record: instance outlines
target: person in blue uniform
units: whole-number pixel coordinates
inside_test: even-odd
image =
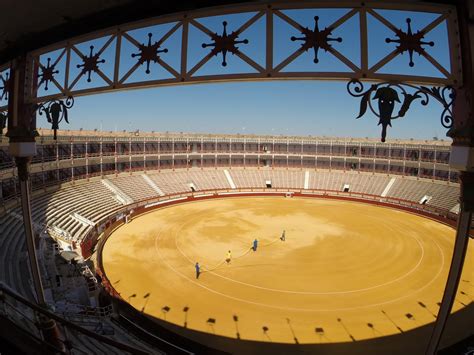
[[[257,250],[258,245],[258,241],[255,237],[255,241],[254,239],[252,248],[254,252]]]
[[[195,265],[196,275],[196,279],[200,279],[199,278],[201,272],[200,271],[200,266],[198,262],[197,261]]]

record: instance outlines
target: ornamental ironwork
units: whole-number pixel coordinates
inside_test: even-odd
[[[234,31],[228,35],[226,30],[227,24],[226,20],[223,23],[223,31],[221,36],[216,33],[210,34],[211,38],[214,42],[209,44],[203,43],[202,46],[203,48],[212,47],[211,54],[212,56],[216,56],[220,53],[222,53],[222,59],[223,57],[222,66],[227,66],[226,58],[227,52],[231,53],[234,55],[240,53],[237,44],[247,44],[249,43],[248,39],[241,40],[237,40],[240,33],[239,31]]]
[[[313,63],[319,63],[318,55],[319,49],[323,49],[327,52],[333,51],[330,42],[342,42],[342,38],[340,37],[335,38],[329,37],[332,34],[333,28],[327,27],[322,30],[320,30],[318,25],[319,17],[315,16],[314,18],[315,22],[314,29],[312,30],[306,27],[301,27],[301,33],[304,37],[298,37],[292,36],[290,41],[302,41],[301,46],[301,50],[307,51],[312,47],[314,51],[314,56]]]
[[[0,136],[3,135],[3,131],[6,127],[7,120],[8,116],[7,112],[0,112]]]
[[[396,29],[394,32],[398,39],[385,38],[386,43],[398,43],[398,46],[396,48],[398,53],[403,54],[406,50],[409,55],[409,66],[414,67],[413,56],[414,51],[420,55],[426,55],[425,49],[422,47],[426,45],[433,47],[434,45],[434,41],[427,42],[421,40],[424,38],[425,32],[422,30],[415,33],[412,32],[411,23],[411,18],[406,18],[407,26],[407,32],[405,32],[400,29]]]
[[[59,128],[59,123],[64,119],[69,124],[68,115],[68,111],[74,104],[74,97],[69,97],[65,99],[55,99],[38,105],[37,108],[40,116],[41,115],[45,114],[48,122],[52,124],[51,128],[54,132],[54,138],[56,141],[57,135],[57,131]]]
[[[9,77],[9,73],[5,73],[5,75],[0,75],[1,84],[0,89],[0,100],[8,100],[8,98],[10,87],[10,83],[11,81]]]
[[[403,82],[419,85],[463,87],[463,77],[456,7],[446,4],[422,4],[387,3],[382,6],[377,2],[355,3],[351,6],[328,6],[326,2],[311,0],[301,2],[281,1],[257,2],[196,11],[188,11],[111,27],[91,33],[84,37],[72,38],[48,47],[38,49],[28,53],[39,71],[33,71],[32,86],[26,92],[26,101],[37,104],[52,99],[124,90],[174,85],[247,80],[252,81],[275,79],[318,79],[341,80],[346,83],[353,78],[376,82]],[[424,57],[428,71],[407,71],[393,63],[402,56],[404,66],[419,64],[417,53]],[[49,66],[61,71],[47,82],[49,91],[35,90],[34,83],[41,83],[43,89],[49,76],[46,61],[48,57],[52,58]],[[229,24],[224,32],[219,20],[217,30],[210,29],[204,24],[215,16],[225,18]],[[7,110],[6,90],[1,91],[2,82],[0,78],[0,111]],[[156,66],[164,69],[157,75],[133,75],[139,70],[154,72]],[[307,55],[310,60],[319,61],[318,65],[296,62],[301,55]],[[166,47],[172,54],[153,53],[154,43],[161,43],[159,51]],[[227,61],[232,51],[241,65],[233,67]],[[247,19],[237,26],[232,17],[236,13]],[[369,35],[380,29],[390,33],[381,37]],[[381,46],[388,46],[388,53],[381,55],[376,49]],[[0,75],[4,78],[9,64],[5,63],[0,69]],[[438,51],[433,51],[428,36],[432,36]],[[194,37],[205,34],[205,39],[195,44]],[[160,25],[159,31],[168,28],[161,37],[154,31]],[[350,40],[358,50],[342,45]],[[197,52],[195,46],[203,43],[206,49]],[[308,24],[299,22],[310,13]],[[321,62],[326,58],[332,60],[325,65]],[[254,45],[241,43],[245,38]],[[417,18],[429,18],[422,24]],[[217,57],[217,65],[208,65]],[[407,27],[406,18],[411,17],[411,23]],[[148,32],[154,36],[147,41]],[[333,14],[325,16],[329,8]],[[228,65],[222,70],[222,62]],[[339,43],[339,34],[344,41]],[[91,44],[95,46],[93,50],[89,50]],[[384,44],[387,36],[389,44]],[[130,53],[137,55],[131,59]],[[320,18],[313,20],[315,14]],[[93,80],[90,84],[85,79]],[[58,89],[51,93],[53,87]]]
[[[98,72],[99,68],[98,65],[101,63],[105,63],[105,59],[99,59],[101,54],[101,52],[97,52],[96,54],[93,54],[94,47],[92,44],[90,47],[90,54],[87,56],[82,56],[83,63],[77,65],[77,68],[82,68],[82,70],[80,74],[80,76],[87,74],[88,75],[87,82],[91,82],[91,73],[94,72]]]
[[[40,64],[41,72],[42,73],[37,75],[40,80],[38,86],[41,86],[44,82],[45,86],[44,90],[48,90],[48,84],[49,82],[54,80],[54,75],[59,73],[59,71],[54,69],[57,62],[51,65],[51,58],[47,58],[47,63],[46,67]]]
[[[381,141],[385,142],[388,126],[392,126],[391,121],[405,116],[414,100],[419,100],[423,106],[427,106],[431,97],[442,104],[443,108],[441,115],[441,125],[446,128],[451,128],[453,124],[453,118],[452,107],[455,96],[455,91],[451,86],[441,87],[435,87],[417,86],[405,83],[391,82],[386,82],[375,84],[371,84],[369,88],[365,90],[363,83],[357,79],[353,79],[347,83],[347,90],[351,96],[361,98],[359,114],[356,118],[361,118],[369,108],[372,113],[379,118],[378,125],[382,125]],[[394,113],[396,103],[400,103],[400,107],[396,116]],[[372,101],[377,101],[377,109],[374,108]]]
[[[146,46],[144,43],[138,45],[139,53],[135,53],[131,54],[132,58],[139,56],[138,63],[139,65],[143,65],[146,61],[146,74],[150,74],[150,62],[159,63],[160,59],[159,53],[167,53],[169,49],[163,48],[165,49],[159,49],[163,41],[157,41],[151,44],[152,33],[148,33],[148,42]]]

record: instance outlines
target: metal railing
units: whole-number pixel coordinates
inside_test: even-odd
[[[13,322],[27,332],[33,338],[41,342],[46,346],[58,353],[65,353],[46,343],[38,326],[38,317],[41,315],[56,322],[57,326],[62,330],[62,335],[60,340],[68,350],[75,349],[82,350],[81,342],[75,334],[79,334],[80,336],[100,342],[102,346],[115,348],[128,353],[140,355],[148,354],[148,352],[112,339],[82,327],[66,319],[51,311],[29,301],[4,284],[0,282],[0,314]],[[87,316],[87,313],[81,316]]]

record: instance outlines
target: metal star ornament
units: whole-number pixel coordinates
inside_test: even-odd
[[[41,86],[44,82],[45,86],[45,90],[48,90],[48,83],[54,79],[54,75],[59,73],[59,71],[55,70],[55,66],[53,64],[51,67],[51,58],[48,58],[46,67],[42,65],[41,64],[41,69],[42,73],[38,75],[38,78],[42,78],[41,79],[38,85],[39,86]]]
[[[223,23],[223,32],[221,36],[216,33],[212,34],[211,37],[214,42],[209,44],[203,43],[202,46],[204,48],[209,47],[213,47],[211,54],[216,56],[221,52],[223,57],[222,66],[227,66],[226,58],[227,52],[234,54],[238,54],[239,50],[236,44],[247,44],[250,42],[246,39],[242,40],[237,40],[239,33],[235,31],[228,35],[226,29],[227,23],[225,20]]]
[[[304,37],[298,37],[292,36],[290,41],[302,41],[301,48],[302,50],[307,51],[312,47],[314,51],[314,56],[313,63],[319,63],[318,55],[319,49],[324,49],[326,52],[331,51],[332,46],[329,42],[342,42],[342,38],[340,37],[335,38],[329,37],[332,33],[333,29],[327,27],[323,30],[320,30],[318,24],[319,18],[320,17],[316,16],[314,17],[315,23],[313,31],[307,28],[301,27],[301,33]]]
[[[138,63],[140,66],[146,62],[146,74],[150,74],[150,62],[158,63],[160,59],[159,53],[167,53],[169,49],[160,49],[161,43],[158,41],[151,44],[152,33],[148,33],[148,41],[147,45],[143,44],[139,45],[138,50],[139,48],[139,53],[132,53],[132,58],[139,56]]]
[[[395,34],[399,39],[394,39],[386,38],[386,43],[396,43],[400,44],[396,48],[399,54],[403,54],[406,50],[409,55],[409,66],[414,67],[413,56],[414,51],[420,55],[424,55],[425,51],[426,50],[422,47],[426,45],[433,47],[434,43],[433,41],[427,42],[422,40],[425,34],[423,31],[418,31],[415,33],[412,32],[411,25],[411,18],[406,18],[407,26],[407,32],[404,32],[400,29],[396,29]]]
[[[83,64],[81,64],[77,65],[77,68],[81,68],[82,66],[82,70],[80,75],[88,74],[87,82],[91,82],[91,73],[93,72],[97,72],[99,63],[105,63],[104,59],[99,60],[100,54],[100,53],[93,54],[94,45],[90,45],[90,52],[89,56],[83,56],[82,61],[83,59]]]

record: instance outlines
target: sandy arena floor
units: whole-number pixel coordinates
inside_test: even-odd
[[[434,321],[449,269],[455,231],[449,227],[429,219],[392,209],[360,203],[326,199],[269,197],[243,197],[209,200],[172,206],[143,215],[116,230],[107,241],[103,251],[103,264],[107,276],[118,292],[136,308],[156,317],[187,328],[234,338],[295,344],[347,342],[401,333]],[[474,297],[474,249],[471,243],[454,312],[471,303]],[[194,265],[198,260],[204,272],[196,280]],[[228,266],[224,261],[227,250],[231,250],[233,258]],[[257,252],[249,250],[255,237],[259,240]],[[279,240],[282,230],[286,230],[286,241]]]

